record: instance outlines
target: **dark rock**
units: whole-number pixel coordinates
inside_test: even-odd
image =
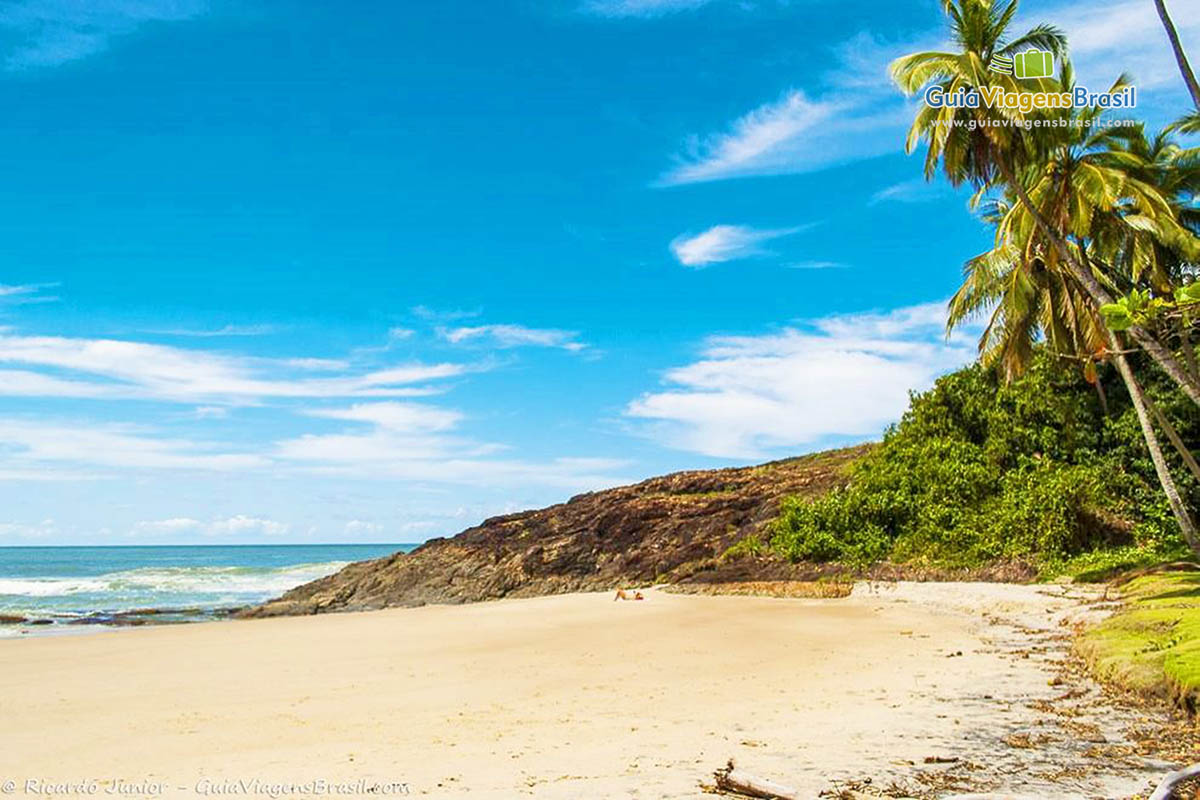
[[[846,467],[866,453],[869,444],[751,467],[675,473],[624,487],[580,495],[548,508],[495,517],[452,538],[429,540],[414,551],[350,565],[335,574],[295,588],[279,598],[238,613],[239,617],[299,615],[400,606],[447,604],[613,588],[617,586],[683,580],[719,569],[717,559],[732,543],[760,530],[777,515],[780,498],[787,495],[817,496],[845,483]]]
[[[21,624],[26,622],[26,617],[20,615],[0,614],[0,624]]]

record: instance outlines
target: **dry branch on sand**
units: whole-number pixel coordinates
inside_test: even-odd
[[[736,793],[747,797],[760,798],[767,800],[799,800],[799,795],[796,789],[775,783],[769,780],[750,775],[736,769],[734,762],[731,758],[724,767],[714,772],[715,788],[720,791]]]
[[[1175,797],[1174,790],[1186,781],[1200,776],[1200,764],[1195,764],[1191,766],[1171,773],[1164,778],[1148,800],[1170,800]]]

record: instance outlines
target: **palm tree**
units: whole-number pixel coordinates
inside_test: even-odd
[[[1185,460],[1191,459],[1168,420],[1153,409],[1140,386],[1114,333],[1106,328],[1086,296],[1059,272],[1049,269],[1035,248],[1023,247],[1008,241],[966,263],[963,285],[950,300],[948,331],[990,310],[988,322],[979,341],[980,362],[999,369],[1005,381],[1013,380],[1025,372],[1031,362],[1034,345],[1041,337],[1050,351],[1085,362],[1085,373],[1105,402],[1102,387],[1094,371],[1097,355],[1113,361],[1128,391],[1160,485],[1185,539],[1194,552],[1200,555],[1200,535],[1173,478],[1151,419],[1156,415]],[[1000,224],[1009,211],[1001,200],[984,218]]]
[[[1114,302],[1111,288],[1079,260],[1065,219],[1048,215],[1026,188],[1027,183],[1048,187],[1058,176],[1042,173],[1038,139],[1047,129],[1027,133],[1021,125],[1028,116],[1016,110],[984,107],[936,108],[927,105],[918,112],[907,138],[907,151],[912,152],[921,141],[926,143],[925,177],[932,178],[939,164],[951,184],[970,183],[982,192],[1001,184],[1010,189],[1025,215],[1013,220],[1036,228],[1046,249],[1045,259],[1069,273],[1096,307]],[[1017,9],[1017,0],[1000,5],[996,0],[942,0],[957,52],[935,51],[916,53],[895,60],[889,70],[900,89],[910,95],[934,84],[946,92],[998,87],[1006,91],[1055,90],[1061,82],[1045,79],[1019,86],[1012,77],[988,70],[995,55],[1010,56],[1029,46],[1048,50],[1061,57],[1067,45],[1060,31],[1044,24],[1010,40],[1007,29]],[[1132,189],[1142,215],[1158,224],[1158,218],[1171,212],[1154,187],[1130,186],[1119,170],[1110,165],[1089,166],[1081,172],[1085,186],[1102,177],[1104,185],[1088,199],[1109,204],[1129,202],[1125,190]],[[1188,372],[1167,346],[1141,325],[1133,325],[1128,332],[1196,404],[1200,406],[1200,379]],[[1081,198],[1067,197],[1074,223],[1090,218],[1083,208],[1073,208]],[[1053,116],[1050,112],[1036,112],[1039,117]]]
[[[1178,33],[1165,5],[1165,0],[1155,0],[1156,9],[1166,32],[1183,79],[1189,90],[1195,106],[1200,110],[1200,85],[1189,63],[1179,38]]]
[[[1170,131],[1176,131],[1187,134],[1193,134],[1200,133],[1200,110],[1188,113],[1170,126]]]
[[[1187,170],[1173,169],[1180,153],[1165,136],[1147,142],[1142,129],[1104,128],[1098,109],[1063,110],[1057,118],[1068,124],[1043,128],[1019,141],[1027,161],[1019,185],[1024,201],[1014,202],[1015,187],[1006,186],[1007,194],[985,206],[984,219],[996,225],[995,249],[967,262],[964,284],[950,301],[949,327],[991,308],[980,346],[981,362],[998,366],[1008,380],[1024,372],[1039,337],[1055,352],[1092,363],[1097,357],[1112,361],[1127,388],[1162,489],[1188,545],[1200,555],[1200,536],[1170,471],[1153,424],[1155,416],[1190,467],[1196,464],[1167,419],[1151,406],[1133,372],[1118,334],[1104,326],[1092,297],[1080,285],[1036,219],[1053,220],[1069,243],[1069,255],[1093,274],[1095,264],[1106,261],[1097,273],[1113,292],[1148,281],[1170,290],[1173,251],[1166,243],[1187,250],[1195,239],[1180,221],[1165,194],[1178,201],[1193,178]],[[1073,86],[1071,63],[1064,62],[1058,81],[1068,92]],[[1124,85],[1123,77],[1113,88],[1114,92]]]

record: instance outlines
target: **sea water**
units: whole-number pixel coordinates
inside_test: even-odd
[[[27,621],[0,624],[0,637],[66,632],[126,625],[210,619],[279,595],[296,586],[332,573],[353,561],[371,559],[417,547],[410,544],[335,545],[40,547],[0,547],[0,615],[23,618]]]

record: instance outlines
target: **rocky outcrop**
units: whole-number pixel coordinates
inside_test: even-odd
[[[712,564],[731,544],[760,529],[777,515],[780,498],[794,494],[816,496],[845,483],[846,467],[865,453],[867,445],[745,468],[681,472],[614,489],[578,495],[564,504],[489,519],[449,539],[433,539],[410,553],[352,564],[335,574],[296,588],[279,598],[239,613],[244,617],[294,615],[438,603],[449,604],[590,590],[681,579]]]

